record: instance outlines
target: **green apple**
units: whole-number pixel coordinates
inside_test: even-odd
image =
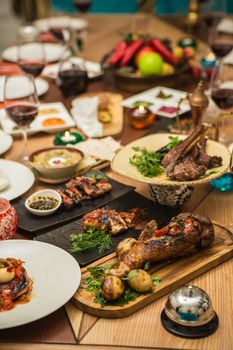
[[[146,46],[142,48],[137,54],[135,60],[136,65],[138,66],[139,62],[144,55],[148,53],[153,52],[152,48],[148,46]]]
[[[141,74],[146,76],[151,75],[160,75],[162,74],[163,60],[161,56],[157,53],[153,52],[149,52],[149,53],[144,54],[139,61],[138,66],[139,70]]]

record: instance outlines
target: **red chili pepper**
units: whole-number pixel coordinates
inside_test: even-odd
[[[167,234],[168,230],[168,228],[166,227],[163,228],[158,230],[156,230],[152,233],[154,233],[154,235],[159,236],[163,236],[161,235]]]
[[[120,41],[116,47],[112,55],[108,61],[108,64],[111,65],[115,65],[123,56],[127,47],[127,42],[125,41]]]
[[[124,55],[121,60],[121,66],[125,66],[130,60],[134,55],[143,45],[143,40],[139,39],[130,44],[125,51]]]
[[[178,59],[172,55],[172,54],[167,48],[159,39],[155,38],[154,38],[149,41],[150,45],[153,49],[154,51],[158,53],[167,61],[172,64],[174,64],[178,63]]]

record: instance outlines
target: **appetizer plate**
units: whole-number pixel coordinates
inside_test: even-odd
[[[45,31],[49,30],[50,27],[54,27],[65,28],[68,26],[77,31],[81,31],[85,30],[88,26],[88,22],[84,19],[75,17],[65,16],[56,16],[54,17],[48,17],[50,18],[36,20],[34,23],[38,30],[41,31]]]
[[[0,130],[0,155],[4,153],[11,148],[13,141],[12,137],[9,135]]]
[[[47,62],[49,63],[58,61],[66,50],[66,46],[60,44],[54,43],[45,43],[44,46],[46,61]],[[11,46],[4,50],[2,54],[2,58],[7,61],[12,62],[17,62],[17,46]],[[34,59],[36,59],[37,55],[38,46],[33,43],[31,43],[26,45],[24,50],[22,51],[24,57],[27,57],[27,52],[30,59],[31,55],[32,51],[34,54]]]
[[[203,184],[221,176],[228,170],[230,161],[230,155],[229,151],[226,146],[216,141],[208,140],[206,149],[208,154],[212,156],[216,155],[222,157],[222,166],[207,170],[206,175],[211,174],[203,178],[197,180],[187,181],[175,181],[170,179],[163,173],[155,177],[151,178],[143,176],[137,169],[136,167],[130,164],[129,160],[135,153],[132,147],[145,147],[146,149],[155,151],[159,149],[169,143],[169,136],[178,136],[181,140],[187,137],[183,135],[178,135],[166,133],[157,134],[152,134],[139,139],[129,144],[119,151],[114,158],[111,165],[113,171],[122,175],[128,178],[146,183],[154,184],[159,185],[170,185],[179,186],[184,184],[189,185]],[[217,173],[210,173],[214,170]]]
[[[52,245],[44,243],[26,240],[10,240],[8,241],[1,241],[0,248],[0,257],[4,258],[9,257],[20,259],[26,263],[24,264],[29,276],[33,279],[32,298],[28,303],[16,305],[14,309],[4,312],[0,312],[0,329],[5,329],[25,324],[39,319],[53,312],[65,304],[74,294],[79,287],[81,274],[79,266],[75,259],[69,254],[63,250]]]
[[[132,228],[128,230],[112,236],[112,244],[110,248],[101,253],[96,249],[91,249],[77,253],[70,253],[71,243],[71,234],[75,232],[77,233],[82,231],[82,219],[78,220],[36,237],[35,240],[36,240],[53,244],[69,252],[78,262],[82,267],[94,261],[115,251],[117,244],[122,240],[126,238],[132,237],[137,239],[141,230],[139,229]],[[139,217],[139,223],[141,219],[143,222],[155,219],[157,220],[159,226],[163,226],[174,216],[178,214],[179,210],[178,208],[160,207],[150,200],[133,191],[130,192],[106,205],[104,209],[114,209],[118,211],[127,211],[134,208],[138,208],[146,211]]]
[[[99,96],[99,97],[103,96],[109,99],[109,106],[110,104],[109,110],[111,111],[112,117],[110,122],[108,123],[103,123],[103,134],[101,137],[117,135],[118,134],[122,131],[123,125],[123,109],[121,105],[123,97],[121,94],[110,92],[90,92],[77,96],[76,100],[81,98],[84,97],[88,97]],[[78,114],[77,117],[78,119]]]
[[[28,88],[28,84],[26,83],[25,85],[25,76],[21,75],[23,76],[18,75],[20,76],[15,76],[14,78],[18,84],[17,88],[13,91],[11,93],[9,96],[10,99],[14,99],[21,98],[28,96],[30,92]],[[43,79],[37,78],[35,80],[35,84],[38,97],[44,94],[48,91],[49,87],[49,85],[47,81]],[[0,76],[0,101],[4,102],[4,84],[5,78],[4,76]]]
[[[34,182],[35,178],[33,172],[29,168],[22,164],[17,162],[6,160],[0,159],[0,174],[7,178],[9,181],[9,185],[2,191],[0,191],[0,196],[10,201],[20,196],[31,188]]]
[[[75,58],[71,58],[72,63],[73,63],[81,67],[84,67],[87,71],[88,77],[89,79],[93,79],[99,77],[103,75],[100,64],[94,62],[88,61],[78,57],[73,57]],[[59,68],[59,64],[57,63],[55,64],[49,65],[44,68],[43,73],[42,71],[43,76],[55,79],[57,78]]]
[[[143,92],[123,100],[122,106],[131,108],[135,106],[135,103],[139,104],[144,102],[150,110],[154,113],[165,117],[172,118],[176,117],[176,112],[179,101],[187,96],[187,93],[182,91],[168,88],[160,86],[156,86],[158,87]],[[181,105],[179,115],[190,111],[190,107],[186,100]]]
[[[36,234],[41,230],[46,229],[60,225],[74,220],[79,218],[89,211],[99,208],[104,206],[115,199],[133,190],[134,188],[120,183],[109,178],[109,180],[112,185],[112,190],[101,197],[90,200],[84,201],[78,206],[71,209],[59,208],[59,210],[51,216],[43,217],[43,221],[42,219],[33,215],[27,211],[24,205],[24,199],[22,198],[14,202],[14,206],[17,212],[18,216],[18,226],[22,229],[28,232]],[[100,171],[91,171],[86,174],[100,174],[105,175]]]
[[[71,127],[75,126],[74,120],[72,118],[65,107],[61,102],[56,102],[54,103],[44,103],[39,105],[39,111],[38,115],[27,130],[28,134],[32,134],[33,133],[42,131],[51,133],[60,131],[65,130]],[[5,132],[10,134],[14,136],[22,134],[20,130],[16,127],[16,125],[6,114],[3,108],[0,113],[0,120],[2,127]]]

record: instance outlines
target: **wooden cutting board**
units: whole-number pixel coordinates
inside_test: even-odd
[[[72,301],[74,302],[76,306],[84,312],[98,317],[111,318],[118,318],[127,317],[145,306],[181,286],[205,272],[215,267],[233,256],[233,235],[231,231],[217,223],[214,223],[215,237],[213,244],[207,249],[200,251],[192,256],[175,260],[154,264],[149,272],[154,276],[158,276],[162,279],[160,285],[154,289],[152,293],[139,296],[137,299],[124,306],[108,306],[102,307],[94,302],[94,295],[82,288],[82,281],[80,288],[74,296]],[[88,266],[98,266],[111,263],[112,264],[116,259],[115,253],[113,253]],[[88,274],[87,267],[82,269],[82,280],[90,275]]]
[[[78,96],[76,99],[80,99],[84,97],[90,97],[97,96],[100,98],[103,96],[109,99],[110,109],[110,110],[112,114],[112,118],[110,122],[108,123],[103,123],[103,137],[110,136],[114,136],[120,134],[122,130],[123,126],[123,108],[121,104],[124,97],[120,94],[112,92],[88,92]]]

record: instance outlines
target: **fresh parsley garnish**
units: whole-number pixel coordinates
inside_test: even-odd
[[[180,144],[181,142],[182,144],[182,140],[179,139],[178,136],[170,136],[168,137],[170,141],[167,145],[168,146],[166,146],[168,150],[170,150],[174,147]]]
[[[152,279],[153,283],[153,287],[154,286],[156,287],[160,285],[161,279],[161,278],[157,276],[153,276]]]
[[[106,180],[109,178],[105,175],[100,173],[91,173],[86,175],[90,178],[93,178],[98,181],[101,180]]]
[[[145,107],[149,107],[154,105],[154,103],[149,101],[136,101],[132,103],[132,107],[140,107],[138,106],[143,105]]]
[[[217,174],[219,172],[217,170],[213,170],[208,173],[202,175],[198,178],[201,179],[206,178],[214,174]]]
[[[163,172],[163,168],[161,164],[162,157],[161,154],[157,154],[153,151],[149,151],[145,148],[135,147],[133,147],[133,149],[136,153],[129,160],[130,164],[131,164],[136,167],[141,174],[146,177],[153,177],[159,175]]]
[[[145,263],[144,266],[144,270],[146,271],[150,269],[150,262],[149,261]]]
[[[70,251],[73,253],[84,251],[90,249],[97,248],[100,254],[106,250],[109,249],[112,244],[112,240],[110,234],[107,232],[103,230],[96,228],[89,227],[85,232],[73,233],[71,236],[71,246]]]

